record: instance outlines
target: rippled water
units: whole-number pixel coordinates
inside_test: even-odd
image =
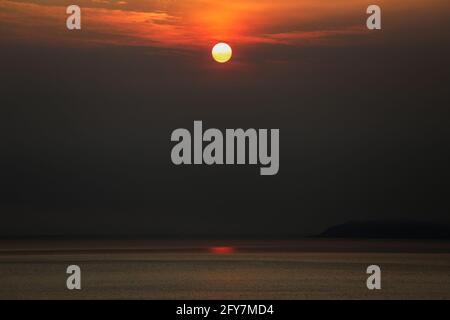
[[[11,255],[0,255],[0,298],[55,298],[60,299],[75,298],[166,299],[316,299],[403,298],[407,299],[424,298],[450,299],[450,254],[446,253],[427,254],[423,253],[315,253],[311,252],[277,253],[239,253],[223,255],[204,253],[133,253],[123,253]],[[70,264],[78,264],[82,270],[82,291],[68,291],[65,286],[66,276],[65,269]],[[382,291],[369,291],[366,287],[366,267],[371,264],[378,264],[382,269]]]

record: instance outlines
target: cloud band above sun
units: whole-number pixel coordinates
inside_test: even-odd
[[[365,0],[348,0],[324,2],[318,3],[314,0],[289,0],[281,1],[257,0],[242,0],[219,2],[210,0],[176,1],[146,1],[80,0],[78,4],[82,9],[82,20],[85,27],[82,32],[68,35],[65,31],[66,7],[68,2],[61,0],[53,0],[42,4],[24,0],[1,0],[0,5],[0,33],[5,41],[49,43],[53,45],[96,46],[132,46],[153,47],[174,49],[178,52],[189,52],[201,50],[211,50],[211,45],[220,41],[237,44],[240,48],[255,45],[281,46],[285,47],[303,46],[357,44],[356,41],[370,41],[364,22],[366,4]],[[404,29],[401,11],[407,6],[409,10],[408,22],[414,20],[412,8],[418,12],[425,6],[437,14],[446,10],[449,6],[445,0],[432,0],[426,3],[416,0],[405,2],[401,0],[386,1],[382,0],[380,4],[389,8],[389,13],[398,14],[396,21],[389,26],[391,34],[395,34],[396,24],[400,31]],[[224,53],[216,52],[217,62],[228,61],[233,56],[231,51]]]

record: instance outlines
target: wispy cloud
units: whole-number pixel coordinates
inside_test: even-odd
[[[365,33],[364,14],[367,3],[363,0],[349,0],[322,2],[311,0],[286,0],[282,1],[262,0],[240,0],[220,2],[209,0],[188,0],[184,1],[166,0],[139,1],[135,0],[79,0],[82,11],[82,32],[68,32],[65,27],[66,14],[65,9],[66,2],[61,0],[50,0],[44,3],[24,0],[0,0],[0,31],[3,41],[9,40],[74,45],[97,45],[146,46],[152,47],[175,48],[182,50],[195,50],[199,48],[210,47],[213,42],[221,40],[242,46],[257,44],[267,44],[289,46],[333,45],[346,43]],[[410,5],[418,6],[420,2],[413,0]],[[394,1],[399,7],[404,6],[401,1]],[[442,0],[431,0],[440,4]]]
[[[181,5],[175,1],[151,1],[148,8],[138,8],[136,2],[109,0],[91,0],[82,4],[82,32],[68,33],[65,29],[65,8],[62,1],[56,0],[46,4],[28,2],[0,1],[0,15],[2,28],[12,37],[23,40],[40,41],[83,44],[88,45],[127,45],[172,47],[181,46],[187,49],[208,46],[214,41],[225,40],[245,45],[257,43],[268,43],[289,45],[312,44],[316,41],[323,41],[337,35],[356,34],[359,30],[353,26],[341,25],[334,28],[330,26],[311,27],[311,23],[320,19],[315,6],[309,1],[288,1],[274,5],[273,2],[245,0],[224,3],[202,0],[194,1]],[[301,8],[305,9],[302,11],[293,11]],[[301,30],[302,26],[309,30]]]

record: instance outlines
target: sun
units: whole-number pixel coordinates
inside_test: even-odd
[[[232,55],[232,50],[231,48],[228,44],[221,42],[215,45],[212,50],[212,56],[215,61],[221,63],[225,63],[229,61],[231,59]]]

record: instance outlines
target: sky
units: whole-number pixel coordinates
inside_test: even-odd
[[[448,1],[376,1],[382,10],[382,30],[370,31],[366,27],[368,1],[358,0],[326,1],[298,0],[270,1],[243,0],[231,1],[192,0],[124,1],[106,0],[60,1],[20,1],[0,0],[0,135],[1,155],[0,236],[58,235],[231,236],[299,236],[315,234],[332,225],[352,220],[383,219],[407,219],[450,222],[448,148],[450,137],[449,87],[450,75],[450,29]],[[171,161],[171,132],[179,127],[193,130],[193,120],[202,120],[204,128],[280,128],[280,172],[274,176],[259,176],[259,166],[174,166]],[[221,40],[233,47],[233,59],[225,64],[218,64],[211,59],[211,48]],[[82,30],[68,31],[66,27],[66,6],[77,3],[82,9]]]

